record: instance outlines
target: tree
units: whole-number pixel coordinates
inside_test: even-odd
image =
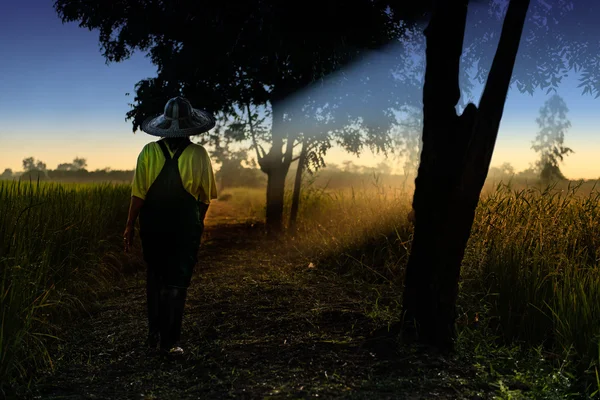
[[[244,123],[240,121],[239,116],[233,121],[225,115],[221,115],[218,119],[220,122],[212,132],[202,137],[199,143],[212,147],[211,154],[213,160],[221,166],[216,174],[220,190],[230,187],[243,185],[248,186],[257,186],[256,174],[252,177],[247,173],[249,169],[242,164],[248,164],[248,152],[244,149],[240,149],[236,150],[232,149],[233,144],[242,141],[246,138],[246,133],[244,130]]]
[[[344,169],[342,169],[346,172],[353,173],[357,173],[359,170],[359,166],[358,166],[351,160],[345,160],[341,163],[344,165]]]
[[[72,163],[62,163],[58,165],[56,169],[60,171],[77,171],[84,170],[87,166],[87,162],[85,158],[81,158],[75,157]]]
[[[505,175],[512,176],[515,174],[515,170],[513,166],[508,162],[504,162],[500,167],[500,169],[501,173]]]
[[[35,169],[35,160],[33,157],[30,157],[23,159],[22,163],[24,172],[25,171],[29,171]]]
[[[412,247],[407,266],[403,301],[404,331],[409,337],[418,334],[418,340],[443,349],[452,348],[455,335],[456,302],[461,263],[469,236],[480,194],[487,175],[509,86],[514,82],[520,91],[531,92],[537,88],[555,89],[563,75],[574,66],[585,66],[582,83],[591,92],[600,87],[600,70],[596,67],[599,61],[579,29],[568,26],[563,35],[548,34],[551,25],[557,25],[557,21],[590,20],[594,14],[584,5],[574,18],[571,2],[562,2],[554,8],[544,1],[537,2],[539,12],[534,12],[532,32],[525,41],[526,47],[532,53],[522,55],[531,62],[520,65],[513,77],[513,71],[529,6],[530,0],[490,1],[491,7],[480,12],[492,15],[505,15],[501,33],[489,72],[484,75],[486,50],[496,44],[490,40],[490,35],[476,34],[473,42],[478,45],[468,46],[470,66],[477,65],[477,77],[486,83],[478,107],[470,102],[459,116],[455,110],[460,98],[459,75],[469,0],[436,0],[425,34],[427,42],[426,56],[427,62],[423,92],[423,148],[415,186],[413,205],[415,227]],[[476,26],[485,32],[485,18],[481,18]],[[539,56],[540,62],[530,59],[532,55]],[[581,41],[569,43],[568,36]],[[399,332],[397,324],[392,331]]]
[[[351,154],[359,155],[366,146],[373,153],[386,152],[393,142],[389,132],[396,121],[395,115],[391,110],[398,105],[402,86],[394,76],[395,68],[406,54],[389,51],[371,55],[358,66],[326,78],[324,84],[317,90],[313,89],[299,119],[294,123],[303,126],[297,142],[302,146],[299,155],[293,159],[298,159],[290,215],[290,230],[295,230],[297,215],[299,208],[302,177],[305,170],[311,174],[325,166],[325,156],[334,143]]]
[[[422,143],[421,134],[423,127],[423,121],[422,110],[415,106],[406,106],[395,133],[395,146],[398,150],[398,156],[404,161],[403,166],[404,174],[407,178],[416,176],[417,171],[422,148]]]
[[[136,96],[127,117],[132,120],[134,132],[145,118],[161,111],[167,98],[176,95],[184,95],[196,106],[214,112],[232,112],[233,107],[249,104],[256,106],[269,105],[271,117],[269,148],[258,159],[260,167],[268,176],[267,195],[267,223],[273,231],[281,231],[285,179],[294,156],[293,149],[301,133],[293,124],[308,101],[302,89],[322,83],[323,78],[396,38],[406,26],[392,22],[388,6],[384,2],[358,1],[351,7],[340,7],[336,1],[288,2],[267,2],[261,1],[200,3],[187,0],[175,5],[147,0],[127,1],[121,6],[105,7],[83,0],[58,0],[54,6],[63,21],[79,21],[82,27],[99,30],[103,54],[108,62],[120,62],[137,50],[148,51],[158,70],[158,77],[140,81],[136,86]],[[425,11],[421,5],[406,5],[395,15],[412,22]],[[198,54],[221,55],[212,62],[197,63]]]
[[[497,178],[511,177],[515,175],[515,170],[513,166],[508,162],[505,162],[501,165],[496,167],[490,167],[488,173],[488,177]]]
[[[41,171],[45,172],[46,170],[46,164],[39,160],[35,160],[32,156],[27,158],[23,159],[22,163],[24,171],[28,172],[31,171]]]
[[[1,179],[9,179],[13,177],[13,173],[12,169],[8,168],[6,168],[2,174],[0,176]]]
[[[574,151],[564,145],[564,136],[566,132],[571,126],[571,124],[567,117],[568,108],[564,100],[557,94],[553,94],[544,104],[540,109],[540,114],[536,121],[540,129],[532,143],[532,149],[541,155],[536,164],[536,168],[540,175],[542,181],[547,182],[553,179],[565,179],[559,167],[559,163],[562,162],[565,156]]]
[[[529,5],[529,0],[512,0],[508,9],[497,51],[478,107],[471,103],[467,105],[461,116],[456,115],[456,106],[460,97],[459,78],[460,61],[466,24],[468,0],[448,1],[435,1],[431,19],[425,33],[427,40],[427,63],[423,93],[423,145],[413,201],[415,224],[414,236],[406,273],[403,307],[406,333],[418,333],[420,340],[443,349],[452,348],[455,335],[455,310],[461,262],[474,218],[474,213],[489,167],[526,15]]]
[[[85,169],[87,166],[87,160],[84,158],[75,157],[72,164],[73,165],[73,169],[76,170],[76,171]]]
[[[383,175],[389,175],[392,173],[392,169],[390,165],[386,162],[385,161],[383,162],[378,163],[375,169],[377,172]]]

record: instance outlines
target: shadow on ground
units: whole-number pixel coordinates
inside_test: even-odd
[[[49,399],[261,399],[324,398],[377,399],[488,398],[489,388],[476,388],[472,383],[473,370],[450,359],[425,354],[395,345],[375,346],[365,341],[375,329],[382,328],[365,312],[370,308],[360,291],[324,272],[295,265],[277,255],[278,244],[264,240],[261,225],[232,224],[223,226],[208,226],[197,271],[190,288],[184,323],[185,357],[175,360],[164,359],[144,348],[142,342],[146,333],[144,275],[133,276],[130,289],[106,301],[93,315],[73,322],[64,336],[65,341],[56,355],[56,373],[41,380],[36,389],[40,398]]]

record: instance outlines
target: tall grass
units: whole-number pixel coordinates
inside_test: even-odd
[[[505,187],[483,199],[480,205],[469,246],[470,251],[464,265],[465,290],[487,295],[482,298],[489,310],[487,314],[489,325],[508,340],[518,339],[534,343],[543,343],[561,353],[588,362],[597,357],[600,334],[600,193],[594,191],[579,195],[577,185],[560,191],[532,189],[515,191]]]
[[[543,346],[562,357],[568,356],[584,369],[597,358],[600,323],[600,194],[587,183],[585,189],[576,186],[517,189],[501,185],[494,191],[486,192],[479,205],[463,263],[459,307],[462,319],[472,321],[476,313],[486,331],[506,341],[516,341]],[[46,350],[46,339],[56,334],[56,315],[72,309],[80,299],[91,296],[119,271],[121,234],[127,212],[129,186],[0,182],[0,366],[0,379],[3,384],[19,377],[26,377],[37,368],[47,368],[52,362]],[[288,238],[291,248],[309,263],[363,280],[400,286],[412,239],[412,227],[408,220],[412,193],[383,184],[375,178],[373,182],[339,190],[308,185],[302,190],[297,231]],[[224,193],[220,208],[208,209],[219,224],[230,219],[229,206],[255,219],[264,217],[264,191],[235,189]]]
[[[598,360],[598,344],[600,337],[600,193],[587,183],[583,191],[579,185],[541,188],[537,187],[515,190],[503,184],[483,195],[477,211],[463,263],[460,301],[461,319],[472,321],[476,314],[489,333],[506,341],[516,341],[543,346],[562,357],[568,356],[583,368]],[[407,219],[411,198],[410,194],[374,183],[371,187],[334,191],[309,187],[303,194],[300,213],[300,229],[293,242],[295,247],[307,260],[335,270],[379,282],[401,283],[412,241],[412,227]]]
[[[89,297],[118,271],[119,259],[114,253],[121,244],[120,236],[126,218],[130,188],[126,185],[92,185],[19,182],[0,181],[0,316],[0,381],[6,386],[15,380],[30,377],[32,372],[52,366],[52,361],[46,349],[47,340],[56,334],[55,318],[77,305],[80,299]]]
[[[328,190],[327,187],[308,186],[302,191],[300,205],[298,231],[293,239],[298,252],[310,262],[319,262],[341,273],[348,273],[365,279],[381,282],[401,279],[404,266],[407,260],[412,234],[412,227],[408,221],[408,215],[411,209],[411,198],[405,189],[383,185],[375,175],[371,182],[341,190]]]

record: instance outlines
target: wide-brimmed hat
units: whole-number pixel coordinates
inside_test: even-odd
[[[191,104],[187,99],[178,96],[171,99],[166,103],[163,114],[155,117],[148,117],[141,125],[141,130],[151,135],[163,137],[185,137],[200,134],[208,131],[214,127],[216,123],[215,118],[209,113],[205,111],[193,108]]]

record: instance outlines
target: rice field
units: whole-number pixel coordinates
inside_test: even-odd
[[[94,298],[97,291],[102,290],[123,270],[122,257],[114,255],[120,250],[122,229],[127,216],[130,187],[126,185],[107,185],[65,184],[0,181],[0,322],[0,379],[3,383],[30,378],[31,372],[44,370],[52,367],[52,360],[47,349],[47,338],[55,338],[60,329],[56,324],[65,313],[81,310],[87,300]]]
[[[500,185],[482,196],[463,264],[458,323],[462,337],[482,335],[498,344],[520,343],[532,348],[540,348],[544,357],[555,358],[560,365],[569,364],[572,371],[587,375],[593,381],[599,359],[600,317],[600,193],[593,188],[582,189],[576,185],[544,189],[537,187],[515,189]],[[137,261],[126,259],[121,250],[121,234],[126,219],[130,190],[128,185],[62,184],[0,181],[0,305],[2,309],[0,335],[0,379],[5,382],[32,378],[32,372],[46,370],[53,365],[46,344],[60,340],[58,321],[70,313],[83,308]],[[285,240],[292,256],[355,280],[388,284],[391,292],[398,293],[410,249],[412,228],[407,218],[410,207],[411,193],[375,182],[336,191],[308,184],[302,193],[298,231]],[[241,218],[231,221],[218,210],[209,210],[207,226],[264,218],[264,192],[256,189],[237,188],[220,193],[221,202],[239,213]],[[397,305],[388,313],[391,319],[401,311]]]
[[[542,188],[538,186],[517,189],[501,184],[484,194],[478,207],[471,235],[463,262],[458,326],[466,334],[475,327],[498,344],[521,343],[531,347],[543,346],[548,357],[570,365],[580,374],[589,374],[593,380],[599,360],[600,326],[600,192],[592,185],[573,184]],[[309,262],[319,261],[324,267],[368,281],[389,283],[391,288],[400,286],[410,250],[412,228],[407,219],[411,198],[408,193],[389,187],[373,186],[331,192],[313,187],[305,191],[301,211],[302,223],[293,248]],[[401,302],[396,302],[395,315],[399,316]]]

